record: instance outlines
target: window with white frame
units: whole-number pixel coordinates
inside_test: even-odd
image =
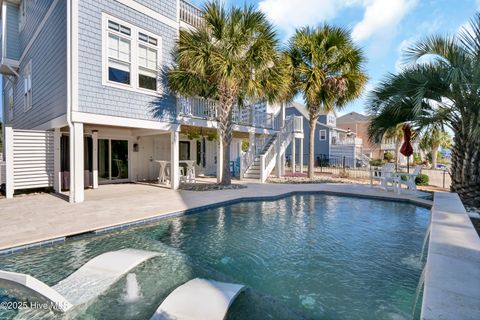
[[[130,85],[131,81],[131,29],[118,23],[108,20],[108,81]]]
[[[160,37],[154,35],[142,29],[117,19],[104,14],[103,18],[106,28],[104,36],[104,46],[106,46],[105,70],[103,83],[107,85],[118,86],[131,90],[156,92],[158,91],[158,75],[159,55],[161,43]]]
[[[25,24],[26,20],[26,6],[27,0],[22,0],[20,4],[19,11],[19,20],[18,18],[19,25],[19,29],[20,31],[24,29]]]
[[[32,101],[33,103],[32,94],[32,63],[30,60],[29,63],[25,66],[24,71],[24,77],[23,75],[24,81],[24,111],[26,111],[32,108]]]
[[[7,99],[8,113],[8,119],[9,121],[13,121],[14,113],[14,92],[13,87],[10,87],[8,91]]]
[[[327,136],[326,131],[327,130],[319,130],[319,137],[320,141],[326,141]]]
[[[139,44],[138,52],[139,62],[139,68],[138,83],[140,88],[157,91],[158,65],[157,66],[158,52],[157,48],[158,44],[158,40],[154,37],[152,37],[143,33],[139,33],[139,38],[138,36]]]

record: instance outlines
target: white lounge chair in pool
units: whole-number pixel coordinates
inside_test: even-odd
[[[108,252],[100,255],[89,261],[69,276],[52,287],[51,287],[29,275],[13,272],[9,272],[0,270],[0,288],[11,289],[15,294],[19,294],[31,301],[42,303],[48,303],[55,311],[65,312],[76,306],[89,302],[106,291],[117,281],[124,275],[143,262],[159,255],[159,253],[148,251],[132,249],[120,249],[122,250]]]
[[[409,192],[415,192],[416,190],[416,185],[415,180],[416,178],[420,173],[423,167],[423,165],[417,165],[414,169],[413,173],[409,174],[410,173],[406,173],[398,172],[394,174],[394,182],[395,190],[399,195],[402,191],[402,185],[405,185],[407,187],[406,191]],[[403,176],[404,180],[401,180]]]
[[[195,278],[176,288],[162,303],[150,320],[220,320],[224,319],[231,304],[242,290],[245,289],[243,285],[219,282],[217,281]]]
[[[390,183],[392,188],[394,188],[394,178],[395,164],[393,163],[388,163],[386,164],[380,168],[376,169],[375,168],[371,168],[370,173],[370,185],[373,186],[373,182],[374,180],[378,180],[382,189],[387,190],[389,186],[388,184]]]

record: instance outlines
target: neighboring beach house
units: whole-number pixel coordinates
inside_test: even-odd
[[[368,127],[370,124],[370,117],[356,112],[351,112],[337,118],[337,127],[341,128],[345,130],[350,130],[355,132],[358,138],[362,139],[363,143],[363,153],[368,157],[372,159],[382,159],[385,152],[389,152],[396,153],[396,143],[395,138],[384,138],[381,144],[372,143],[369,139],[368,132]]]
[[[316,166],[323,165],[342,165],[345,157],[345,165],[352,167],[365,165],[368,160],[363,155],[363,141],[357,137],[356,131],[344,129],[337,127],[337,115],[334,111],[328,113],[322,113],[318,119],[315,131],[315,146],[314,157]],[[303,164],[308,165],[309,135],[310,130],[309,125],[309,115],[306,106],[299,103],[293,102],[286,107],[286,112],[287,116],[295,116],[303,118],[303,126],[304,138],[300,145],[295,146],[295,158],[292,152],[293,145],[287,149],[287,158],[293,161],[293,158],[303,160]],[[294,162],[299,164],[299,161]]]
[[[218,175],[221,169],[221,147],[216,138],[216,102],[194,97],[177,97],[169,93],[161,70],[172,63],[171,54],[180,28],[193,28],[201,22],[201,10],[182,0],[48,0],[36,1],[0,0],[2,28],[0,71],[3,75],[4,116],[5,126],[4,130],[7,198],[12,197],[15,190],[40,187],[53,187],[58,192],[69,189],[70,202],[81,202],[84,198],[84,187],[97,188],[99,184],[129,181],[151,181],[159,178],[159,161],[166,161],[170,171],[169,183],[172,188],[178,188],[185,161],[193,161],[196,175]],[[234,139],[231,150],[232,165],[239,174],[264,181],[276,166],[278,175],[283,172],[285,150],[294,137],[302,137],[300,120],[286,119],[284,106],[259,103],[249,107],[234,110]],[[249,150],[243,153],[241,148],[243,139],[249,139]]]

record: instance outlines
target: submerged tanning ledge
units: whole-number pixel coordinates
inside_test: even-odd
[[[42,303],[49,303],[54,310],[65,312],[75,306],[89,302],[103,293],[108,289],[125,274],[143,262],[159,255],[159,253],[148,251],[132,249],[123,249],[121,250],[108,252],[95,257],[69,276],[52,287],[31,276],[24,274],[4,271],[0,270],[0,288],[4,288],[11,291],[17,296],[25,299],[29,301],[36,301]]]
[[[150,320],[220,320],[224,319],[231,304],[243,289],[243,285],[227,283],[197,278],[185,283],[177,288],[164,300]]]

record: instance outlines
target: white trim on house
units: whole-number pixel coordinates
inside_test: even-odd
[[[143,120],[137,119],[103,115],[97,114],[74,111],[72,113],[72,121],[90,124],[104,125],[125,127],[147,129],[151,129],[167,131],[179,131],[180,127],[180,124],[172,123],[168,122],[164,122],[149,120]]]
[[[6,16],[6,2],[3,2],[2,5],[2,40],[1,38],[2,44],[2,50],[1,55],[2,61],[6,56],[6,49],[7,39]]]
[[[36,29],[34,34],[28,43],[23,52],[19,60],[20,64],[30,49],[30,48],[36,40],[43,28],[49,18],[53,12],[55,8],[60,1],[58,0],[54,0],[52,4],[50,6],[47,12],[44,16],[41,22],[37,28]],[[67,0],[70,1],[72,0]]]
[[[63,115],[36,126],[33,130],[49,130],[57,128],[60,128],[68,125],[67,118],[67,114],[63,114]]]
[[[178,28],[179,25],[178,22],[170,18],[165,16],[162,14],[143,5],[133,0],[114,0],[116,1],[151,18],[163,23],[173,28],[179,29]],[[177,17],[179,17],[179,13],[178,12]]]
[[[157,73],[157,90],[155,91],[142,88],[139,85],[139,81],[138,77],[139,73],[139,46],[145,44],[138,39],[140,33],[147,35],[156,39],[157,41],[157,46],[149,45],[150,48],[155,48],[157,52],[157,66],[160,66],[162,62],[162,37],[158,35],[136,26],[119,18],[113,16],[106,13],[102,13],[102,85],[154,96],[159,96],[162,92],[161,82]],[[130,42],[130,60],[129,64],[130,70],[130,84],[123,84],[118,82],[110,81],[108,78],[108,73],[109,59],[108,54],[109,50],[108,46],[110,33],[117,35],[124,38],[128,38]],[[108,28],[108,21],[112,21],[119,24],[130,28],[130,35],[126,35],[118,33]]]
[[[23,79],[24,87],[23,98],[24,112],[26,112],[31,109],[32,109],[33,105],[33,98],[32,77],[32,60],[30,60],[26,65],[24,68],[23,73]]]
[[[319,140],[322,141],[327,141],[327,131],[326,129],[322,129],[320,130],[319,131]],[[323,139],[322,137],[323,135]]]

